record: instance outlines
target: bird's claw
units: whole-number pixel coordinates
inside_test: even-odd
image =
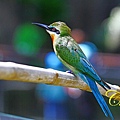
[[[74,74],[73,73],[71,70],[67,70],[66,73]]]
[[[71,70],[67,70],[66,73],[69,73],[75,76],[76,77],[77,77]]]

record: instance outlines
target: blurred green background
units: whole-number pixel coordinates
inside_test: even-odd
[[[42,23],[49,24],[56,21],[64,21],[72,30],[72,35],[81,46],[88,55],[91,62],[102,78],[108,82],[120,85],[120,5],[120,0],[50,0],[1,0],[0,3],[0,61],[9,61],[35,66],[47,68],[51,68],[59,70],[66,71],[67,69],[60,62],[56,57],[53,52],[52,43],[50,38],[48,34],[42,29],[31,24],[33,22],[38,22]],[[79,90],[67,88],[46,85],[29,83],[6,81],[0,80],[0,112],[21,116],[32,118],[36,120],[107,120],[96,101],[91,93],[85,92]],[[120,120],[120,113],[119,115],[120,108],[119,106],[113,107],[109,106],[116,120]],[[104,99],[108,102],[107,98]]]

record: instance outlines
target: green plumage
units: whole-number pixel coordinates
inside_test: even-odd
[[[58,57],[66,67],[67,67],[74,72],[75,75],[82,78],[88,85],[91,89],[93,93],[101,108],[106,116],[111,118],[113,120],[115,120],[114,119],[111,112],[108,107],[104,99],[100,93],[97,87],[96,82],[98,83],[104,88],[110,89],[110,87],[103,81],[101,79],[98,75],[93,67],[89,62],[85,55],[79,46],[76,42],[71,36],[71,31],[70,29],[65,23],[61,22],[55,22],[48,26],[43,24],[35,23],[33,24],[35,24],[44,28],[45,28],[50,35],[53,41],[53,47],[55,52]]]
[[[94,79],[92,80],[99,80],[99,78],[96,74],[96,73],[93,68],[91,64],[89,64],[89,62],[85,60],[87,59],[85,55],[81,49],[78,45],[74,40],[72,37],[68,36],[61,37],[61,36],[57,39],[56,40],[54,44],[54,48],[56,53],[58,57],[63,63],[66,66],[74,72],[77,72],[75,73],[80,72],[86,74],[90,77]],[[82,60],[84,60],[87,65],[86,64],[86,68],[84,65],[81,61]],[[89,67],[87,67],[88,64]]]
[[[79,46],[72,43],[74,42],[75,43],[71,37],[69,36],[61,37],[61,36],[55,41],[54,46],[54,48],[56,52],[57,55],[63,63],[63,64],[67,65],[65,64],[69,64],[66,66],[71,66],[69,65],[74,66],[72,65],[77,66],[78,62],[79,64],[80,59],[80,55],[77,53],[78,49],[81,51],[83,51],[78,47]],[[84,54],[81,54],[81,56],[85,57]],[[72,69],[73,71],[73,68]]]
[[[95,81],[100,81],[100,78],[96,73],[94,69],[90,63],[88,61],[85,55],[79,46],[76,42],[71,36],[71,29],[63,22],[55,22],[50,25],[50,26],[54,27],[61,32],[60,33],[60,34],[58,38],[54,40],[53,47],[55,52],[58,57],[63,63],[66,66],[74,72],[76,73],[80,72],[87,75]]]
[[[65,24],[58,22],[59,24],[60,25],[56,26],[56,29],[60,30],[60,35],[55,39],[53,44],[54,50],[59,59],[61,60],[64,65],[74,72],[74,74],[82,78],[88,85],[91,89],[94,95],[105,115],[111,117],[112,120],[114,120],[114,119],[111,112],[108,107],[104,99],[100,93],[97,87],[96,82],[102,86],[102,87],[106,89],[106,88],[110,88],[105,82],[101,80],[101,79],[98,75],[93,67],[89,62],[85,55],[79,46],[76,42],[71,36],[70,34],[71,32],[70,30]]]

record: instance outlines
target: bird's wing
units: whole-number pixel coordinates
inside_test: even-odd
[[[82,73],[86,74],[87,75],[94,80],[99,82],[101,80],[99,76],[97,74],[92,65],[90,64],[85,55],[77,43],[71,38],[72,39],[67,40],[69,39],[65,39],[64,42],[60,42],[60,43],[56,45],[56,48],[57,54],[60,59],[63,63],[65,65],[68,67],[71,66]],[[72,68],[73,71],[74,73],[74,71]],[[70,67],[69,69],[71,69]]]
[[[82,65],[83,67],[84,65],[84,69],[83,69],[85,74],[87,74],[90,78],[91,76],[94,80],[98,81],[101,81],[101,78],[100,78],[91,64],[88,60],[84,58],[80,58],[80,62]]]

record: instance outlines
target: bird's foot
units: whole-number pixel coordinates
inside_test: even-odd
[[[77,77],[76,74],[74,74],[71,70],[67,70],[66,73],[68,73],[72,74],[76,77]]]

